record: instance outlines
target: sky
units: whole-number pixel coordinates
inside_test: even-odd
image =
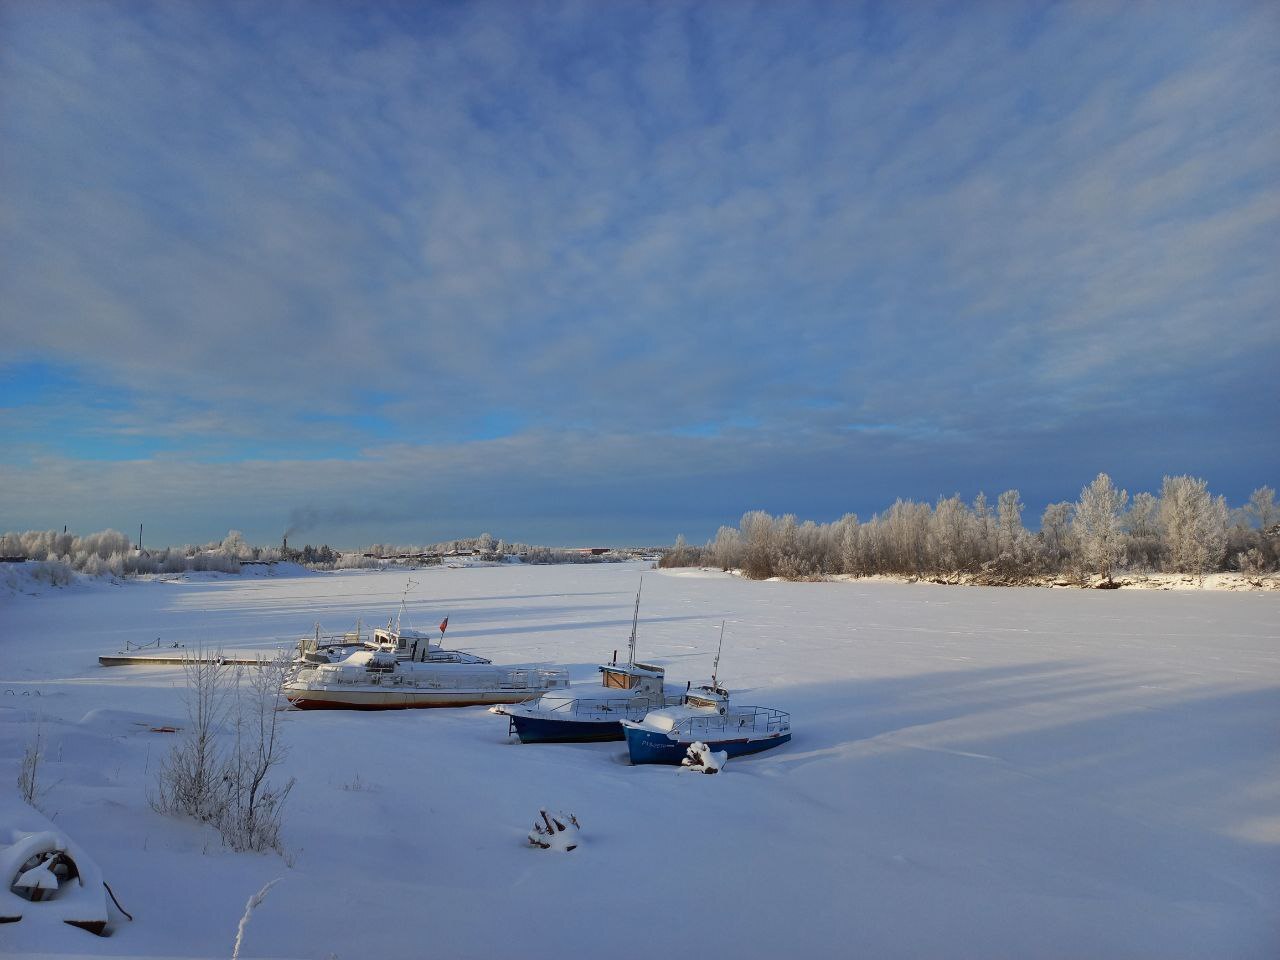
[[[1158,490],[1163,475],[1195,474],[1236,505],[1260,485],[1280,486],[1280,14],[1275,3],[561,3],[164,3],[0,0],[0,530],[138,528],[154,543],[203,542],[238,528],[252,542],[299,541],[420,543],[481,533],[545,544],[702,542],[751,508],[821,520],[885,510],[894,500],[1020,490],[1033,528],[1045,503],[1073,499],[1102,470],[1131,491]]]

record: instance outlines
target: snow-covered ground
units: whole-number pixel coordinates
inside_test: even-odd
[[[39,726],[46,745],[42,810],[90,852],[135,922],[120,922],[109,940],[32,918],[0,927],[0,953],[228,957],[247,898],[280,876],[246,927],[242,957],[420,958],[717,956],[1235,958],[1280,956],[1280,594],[1053,590],[874,583],[756,583],[704,572],[645,572],[639,651],[680,680],[708,675],[721,619],[728,619],[721,676],[742,700],[792,711],[794,742],[756,757],[733,760],[715,777],[681,775],[676,768],[628,766],[623,744],[521,745],[507,740],[505,719],[482,710],[287,713],[285,775],[298,778],[284,820],[288,856],[227,853],[210,828],[153,813],[145,796],[174,736],[150,728],[184,724],[180,667],[100,668],[96,658],[134,640],[267,649],[323,626],[334,631],[384,619],[397,607],[407,574],[361,572],[84,585],[0,596],[0,826],[40,829],[46,822],[20,804],[15,784],[24,747]],[[409,624],[427,628],[449,615],[449,644],[504,662],[563,661],[579,680],[626,642],[640,565],[428,569],[413,572]],[[571,853],[535,850],[525,840],[541,807],[577,815],[580,846]]]

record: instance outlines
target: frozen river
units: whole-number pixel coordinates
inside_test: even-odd
[[[0,952],[199,957],[228,955],[247,896],[282,876],[249,924],[242,956],[328,958],[654,957],[695,951],[712,957],[1280,957],[1280,594],[970,588],[882,583],[754,583],[714,573],[647,571],[636,565],[441,569],[105,584],[0,599],[0,827],[25,825],[14,785],[24,745],[38,724],[46,744],[44,812],[94,855],[134,920],[106,939],[29,920],[0,927]],[[412,575],[406,624],[427,629],[449,616],[448,644],[501,662],[556,661],[583,680],[626,643],[640,573],[645,573],[638,657],[665,665],[670,681],[707,679],[722,618],[727,624],[720,676],[740,700],[791,711],[794,742],[706,777],[625,763],[625,744],[519,745],[507,739],[505,719],[478,709],[376,713],[287,713],[284,776],[298,779],[285,816],[286,857],[228,853],[210,828],[155,814],[145,798],[173,738],[149,727],[184,724],[181,667],[100,668],[96,658],[133,640],[268,650],[322,626],[333,632],[387,620]],[[540,805],[575,812],[582,824],[582,845],[571,854],[537,852],[523,842]]]

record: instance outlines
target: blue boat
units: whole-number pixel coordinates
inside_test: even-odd
[[[720,655],[717,651],[711,683],[689,688],[679,704],[654,710],[640,720],[625,719],[621,722],[632,764],[680,764],[694,742],[704,743],[713,753],[723,751],[730,757],[752,754],[782,745],[791,739],[790,714],[775,708],[732,705],[729,692],[716,682]]]
[[[681,764],[691,744],[701,742],[714,752],[724,751],[731,758],[775,748],[791,740],[790,714],[773,708],[754,706],[738,706],[731,703],[728,691],[711,683],[692,688],[685,695],[681,704],[652,711],[640,721],[625,720],[621,722],[632,764]]]
[[[640,720],[652,711],[665,706],[679,704],[682,698],[665,687],[663,667],[634,661],[640,594],[638,589],[629,646],[629,657],[625,664],[618,664],[616,651],[612,662],[598,666],[601,677],[600,685],[586,684],[545,694],[535,701],[491,707],[491,711],[509,718],[508,734],[515,733],[522,743],[546,743],[620,741],[624,739],[621,719]]]

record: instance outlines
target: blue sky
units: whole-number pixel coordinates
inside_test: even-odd
[[[0,529],[147,527],[162,542],[207,540],[233,527],[264,543],[305,515],[308,540],[418,542],[481,532],[552,543],[700,541],[753,507],[818,519],[883,510],[893,499],[1020,489],[1033,524],[1045,502],[1072,498],[1102,469],[1132,491],[1158,488],[1163,474],[1194,473],[1236,503],[1258,485],[1280,483],[1280,154],[1280,13],[1274,4],[438,3],[16,3],[0,6]]]

